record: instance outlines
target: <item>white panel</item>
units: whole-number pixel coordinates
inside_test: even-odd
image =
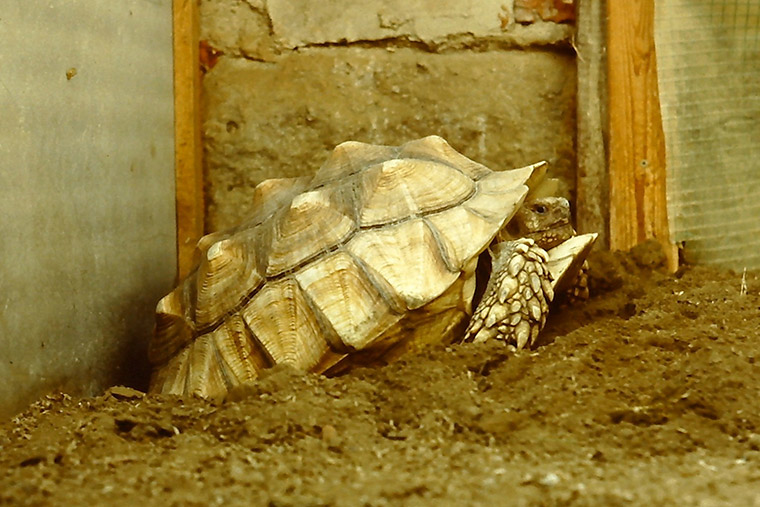
[[[0,416],[22,408],[26,402],[52,388],[91,394],[116,381],[136,382],[145,371],[145,347],[152,325],[154,304],[171,286],[175,269],[175,246],[171,26],[171,0],[30,0],[2,2],[0,21],[0,238]]]

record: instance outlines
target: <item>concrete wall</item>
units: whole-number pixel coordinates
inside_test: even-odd
[[[145,348],[152,326],[154,304],[172,285],[175,268],[173,137],[170,0],[132,0],[117,2],[106,0],[34,0],[23,2],[5,2],[0,17],[0,202],[0,408],[0,416],[12,414],[47,391],[61,389],[73,393],[94,394],[117,381],[140,385],[146,374]]]
[[[573,196],[575,160],[575,58],[570,44],[574,11],[572,0],[340,0],[328,2],[292,0],[200,0],[204,66],[204,128],[207,178],[207,229],[223,229],[241,221],[250,212],[252,188],[265,178],[309,174],[316,170],[334,146],[346,139],[394,145],[429,134],[443,135],[457,150],[495,169],[512,167],[546,159],[551,163],[553,174],[564,179],[566,195]]]

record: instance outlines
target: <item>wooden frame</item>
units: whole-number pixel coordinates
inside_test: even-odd
[[[576,15],[577,25],[575,41],[577,73],[577,141],[576,145],[577,159],[576,188],[576,226],[580,233],[594,232],[599,235],[596,244],[597,248],[609,248],[609,190],[605,136],[607,129],[607,94],[605,60],[605,31],[606,13],[603,0],[576,0]]]
[[[628,249],[645,240],[655,238],[663,245],[670,269],[675,270],[678,265],[678,250],[670,241],[667,209],[665,148],[659,101],[654,34],[654,0],[629,0],[622,2],[607,0],[607,59],[609,138],[609,243],[612,250]]]
[[[192,267],[196,244],[204,232],[204,209],[200,99],[201,82],[199,60],[199,24],[196,0],[173,0],[173,9],[174,97],[175,117],[175,166],[176,200],[177,256],[177,272],[178,278],[185,276]]]
[[[600,0],[577,0],[579,13],[578,61],[578,200],[577,219],[581,232],[600,231],[600,243],[614,250],[628,249],[647,239],[657,238],[664,247],[670,270],[678,267],[678,249],[670,242],[667,212],[665,150],[659,104],[654,36],[654,0],[606,1],[606,27]],[[186,275],[192,267],[196,243],[204,233],[204,210],[200,106],[200,72],[197,6],[195,0],[173,0],[174,24],[175,147],[178,277]],[[606,46],[606,91],[604,84],[604,42]],[[606,126],[608,134],[606,156],[603,131]]]

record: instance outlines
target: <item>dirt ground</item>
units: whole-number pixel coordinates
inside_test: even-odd
[[[440,346],[383,367],[359,369],[332,380],[279,367],[257,382],[216,401],[148,395],[126,388],[115,388],[99,398],[76,399],[60,393],[38,401],[21,415],[0,425],[0,503],[47,505],[265,505],[760,505],[760,329],[760,280],[757,274],[688,267],[674,276],[662,272],[660,252],[649,244],[624,255],[599,253],[591,261],[592,298],[584,305],[556,310],[543,334],[543,346],[513,355],[500,344]]]

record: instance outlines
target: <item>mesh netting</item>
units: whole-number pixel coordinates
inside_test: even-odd
[[[683,244],[687,260],[704,263],[721,264],[736,268],[760,268],[760,0],[656,0],[655,34],[661,105],[666,142],[668,173],[668,206],[672,239]]]

